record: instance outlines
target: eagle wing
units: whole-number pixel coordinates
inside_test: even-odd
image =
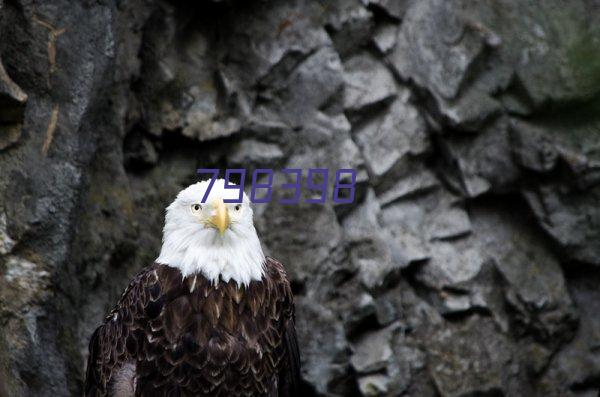
[[[117,304],[108,315],[101,326],[96,329],[91,338],[89,345],[89,355],[85,383],[85,396],[89,397],[104,396],[108,395],[110,387],[109,383],[115,374],[134,357],[139,347],[143,342],[144,334],[141,330],[145,321],[160,311],[161,302],[160,295],[160,287],[157,274],[153,266],[146,268],[136,275],[125,290]]]
[[[281,343],[284,353],[285,361],[279,369],[277,383],[277,397],[293,397],[305,395],[301,389],[300,356],[295,328],[295,309],[292,291],[284,267],[280,262],[273,258],[267,256],[267,268],[272,280],[276,280],[280,290],[280,296],[284,303],[282,317],[285,318],[286,323],[281,336]]]
[[[280,397],[299,397],[301,394],[301,389],[300,358],[294,322],[292,318],[286,327],[283,344],[284,343],[287,355],[287,364],[282,369],[279,374],[279,383],[278,388]]]

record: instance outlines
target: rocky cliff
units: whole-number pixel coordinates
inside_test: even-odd
[[[0,396],[80,396],[88,338],[135,272],[152,262],[159,250],[164,209],[182,187],[197,180],[196,168],[357,168],[357,196],[353,205],[257,205],[255,220],[267,252],[286,263],[297,299],[297,319],[307,396],[596,396],[600,387],[600,8],[598,0],[544,1],[492,0],[398,0],[65,1],[0,0]]]

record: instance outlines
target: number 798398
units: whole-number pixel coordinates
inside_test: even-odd
[[[323,204],[328,200],[329,170],[325,168],[312,168],[307,170],[305,186],[302,183],[303,169],[283,169],[279,172],[286,178],[286,183],[274,184],[274,171],[270,169],[257,169],[252,172],[250,190],[250,201],[254,203],[270,203],[273,195],[273,189],[280,189],[286,192],[285,197],[278,200],[279,204],[300,204],[302,189],[308,189],[312,194],[302,202],[311,204]],[[335,204],[348,204],[353,202],[355,197],[355,188],[357,172],[353,169],[338,169],[335,173],[335,177],[331,199]],[[223,200],[228,203],[241,203],[246,183],[246,169],[226,169],[224,177],[225,183],[225,189],[237,190],[239,193],[237,198]],[[220,169],[198,169],[197,174],[202,175],[211,174],[208,188],[201,202],[205,202],[213,185],[220,173]],[[234,184],[231,180],[233,175],[239,175],[239,184]],[[293,182],[287,182],[290,175]]]

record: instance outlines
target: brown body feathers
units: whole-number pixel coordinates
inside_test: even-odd
[[[200,274],[183,278],[178,268],[155,264],[145,269],[134,278],[118,303],[92,337],[85,386],[86,396],[134,395],[141,396],[297,396],[300,380],[298,351],[294,326],[294,314],[292,293],[282,265],[271,258],[266,259],[264,279],[239,287],[235,281],[211,283]],[[125,381],[130,386],[124,388],[122,381],[123,374],[127,375]]]

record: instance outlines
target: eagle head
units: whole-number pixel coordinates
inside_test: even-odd
[[[163,244],[157,262],[179,268],[184,276],[199,273],[216,282],[220,278],[226,281],[232,279],[241,284],[246,284],[255,279],[261,279],[264,272],[263,268],[265,258],[253,222],[253,213],[248,197],[242,192],[242,201],[238,203],[229,203],[225,201],[239,199],[240,189],[226,187],[223,178],[214,181],[206,198],[205,196],[210,184],[208,180],[193,184],[181,191],[173,202],[167,207],[163,235]]]

